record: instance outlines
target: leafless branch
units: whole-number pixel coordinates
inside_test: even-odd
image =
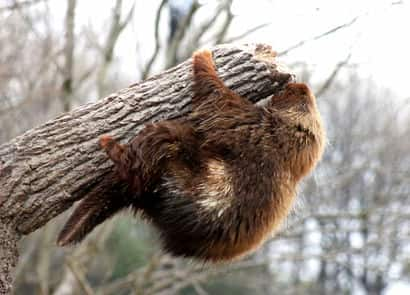
[[[350,52],[343,61],[339,62],[335,67],[331,74],[330,75],[323,84],[316,92],[316,96],[318,97],[322,96],[325,91],[329,88],[334,81],[337,76],[337,75],[342,68],[347,64],[350,59],[352,55],[352,53]]]
[[[86,295],[93,295],[95,294],[93,290],[85,278],[84,274],[82,272],[79,268],[75,263],[74,261],[68,260],[67,259],[66,264],[74,275],[79,284],[79,285]]]
[[[261,24],[242,33],[242,34],[229,38],[225,39],[224,43],[231,43],[239,40],[257,31],[270,25],[272,23],[263,23],[265,24]]]
[[[154,51],[151,57],[146,65],[143,70],[142,76],[142,80],[143,79],[147,78],[151,71],[152,66],[156,59],[158,55],[160,48],[159,26],[160,21],[162,12],[164,8],[168,1],[169,0],[162,0],[158,9],[157,10],[155,21],[155,31],[154,35],[155,39],[155,46]]]
[[[76,0],[68,0],[67,5],[65,24],[65,31],[64,57],[63,78],[61,99],[64,111],[66,112],[71,109],[71,102],[72,94],[74,90],[73,85],[73,79],[74,57],[74,50],[75,44],[74,36],[75,18]]]
[[[112,14],[112,19],[110,28],[109,33],[106,40],[104,45],[100,46],[102,49],[102,63],[100,66],[97,76],[97,88],[99,97],[103,97],[106,93],[104,93],[104,84],[107,73],[109,67],[112,62],[114,54],[114,50],[120,35],[131,19],[135,8],[135,2],[132,7],[128,12],[124,20],[120,19],[122,18],[121,12],[122,8],[122,0],[117,0],[113,9]]]
[[[215,27],[217,21],[229,7],[231,4],[231,0],[225,0],[220,2],[218,6],[215,9],[211,17],[205,21],[201,24],[199,26],[191,35],[189,39],[188,45],[185,50],[181,54],[181,58],[185,59],[189,57],[192,53],[194,51],[198,48],[202,46],[202,44],[206,44],[211,43],[216,44],[215,40],[216,36],[213,36],[207,40],[203,40],[201,43],[201,38],[210,30]],[[226,24],[224,25],[229,27],[230,23]]]
[[[221,29],[216,36],[214,45],[215,44],[219,44],[224,42],[224,37],[225,39],[226,35],[231,23],[232,23],[234,16],[232,12],[231,11],[232,0],[228,0],[226,4],[225,9],[226,17],[224,22],[222,26],[221,25]]]
[[[196,33],[194,33],[192,39],[192,44],[193,42],[192,48],[199,47],[199,42],[202,37],[212,26],[223,12],[224,12],[226,4],[227,3],[223,2],[215,8],[215,13],[213,13],[212,17],[199,26]]]
[[[14,10],[19,9],[24,7],[28,7],[43,1],[48,1],[46,0],[33,0],[19,1],[15,0],[13,3],[5,6],[0,7],[0,12]]]
[[[169,48],[167,49],[166,64],[166,68],[168,68],[174,65],[178,62],[178,50],[180,46],[180,44],[184,37],[186,32],[190,25],[193,19],[193,17],[196,12],[200,6],[197,0],[194,0],[188,13],[180,23],[176,32],[173,39],[171,41]]]
[[[200,284],[199,282],[195,282],[191,285],[193,286],[195,290],[198,295],[208,295],[208,291],[207,293]]]
[[[303,40],[288,48],[283,51],[278,53],[278,56],[285,55],[309,42],[319,40],[336,32],[342,29],[349,27],[355,23],[359,18],[361,16],[357,16],[348,22],[341,25],[335,27],[325,32],[313,37],[313,38]]]

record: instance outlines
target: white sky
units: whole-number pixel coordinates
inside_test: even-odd
[[[391,5],[392,1],[376,0],[345,0],[341,1],[317,0],[304,1],[300,0],[276,1],[238,1],[238,13],[243,20],[252,15],[252,27],[259,22],[274,21],[272,26],[256,33],[246,39],[256,42],[265,42],[271,44],[279,51],[285,49],[301,40],[310,38],[337,26],[350,21],[357,16],[361,16],[355,24],[321,40],[309,43],[294,52],[287,57],[288,61],[304,60],[315,66],[315,73],[320,72],[324,78],[332,71],[335,64],[342,60],[352,51],[351,62],[360,64],[360,71],[362,75],[370,77],[389,88],[395,89],[399,96],[410,97],[409,82],[409,77],[406,73],[410,66],[410,8],[409,1],[403,1],[403,5]],[[243,23],[241,27],[245,30],[249,25]],[[251,5],[250,2],[255,3],[261,3],[261,5]],[[286,30],[282,27],[286,25]]]
[[[311,66],[314,76],[318,80],[328,76],[336,64],[342,60],[352,51],[351,62],[360,64],[359,71],[363,77],[370,77],[381,85],[394,90],[399,97],[410,98],[410,91],[407,85],[410,81],[406,70],[410,68],[410,0],[403,0],[400,5],[391,5],[395,0],[345,0],[341,1],[329,0],[235,0],[234,12],[238,16],[233,23],[231,33],[237,35],[262,23],[270,22],[271,25],[241,40],[242,43],[259,42],[271,44],[275,50],[280,51],[287,48],[301,40],[310,38],[351,20],[357,16],[361,16],[355,24],[319,41],[310,42],[286,56],[285,60],[290,62],[302,60],[307,61]],[[127,62],[121,63],[123,71],[130,74],[134,73],[137,62],[135,54],[135,37],[145,41],[141,47],[142,53],[148,56],[153,48],[153,31],[155,12],[159,0],[146,1],[136,0],[136,12],[132,26],[121,36],[117,53],[119,59]],[[80,25],[91,24],[106,34],[103,21],[107,18],[113,1],[108,0],[79,1],[77,21]],[[56,23],[62,23],[64,12],[64,2],[57,0],[51,0],[52,10],[56,12]],[[203,10],[210,9],[215,1],[204,0],[208,5]],[[125,0],[129,7],[132,2]]]

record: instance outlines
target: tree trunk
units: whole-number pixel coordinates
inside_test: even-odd
[[[63,78],[61,99],[64,112],[67,112],[71,110],[71,100],[73,93],[74,88],[73,85],[74,59],[74,55],[75,39],[74,34],[75,24],[75,20],[76,0],[68,0],[67,3],[66,15],[65,24],[65,32],[64,57]]]
[[[113,165],[98,146],[98,137],[104,134],[110,134],[115,138],[125,142],[134,137],[145,123],[184,116],[190,110],[191,90],[191,60],[187,61],[158,75],[133,85],[94,103],[87,104],[29,131],[0,147],[0,295],[9,292],[11,284],[10,273],[17,259],[16,243],[22,235],[26,235],[42,226],[51,219],[66,210],[76,201],[86,196],[91,189],[100,189],[103,195],[107,187],[101,187],[101,181],[112,171]],[[274,59],[275,55],[269,46],[262,45],[232,46],[226,45],[213,48],[214,59],[220,76],[231,89],[253,102],[257,102],[279,91],[284,84],[292,80],[293,76],[281,67]]]

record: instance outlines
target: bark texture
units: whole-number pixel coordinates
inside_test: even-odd
[[[17,246],[17,242],[20,236],[8,226],[0,222],[0,294],[7,294],[11,291],[12,285],[12,276],[11,274],[17,263],[18,257]]]
[[[165,72],[133,85],[94,103],[85,105],[31,130],[0,147],[0,252],[0,294],[6,294],[10,289],[10,271],[14,266],[17,259],[16,244],[20,236],[34,231],[68,208],[76,201],[84,197],[92,189],[101,189],[103,194],[106,188],[98,188],[102,181],[112,170],[112,164],[98,146],[98,137],[104,134],[110,134],[115,138],[125,142],[136,135],[141,128],[148,122],[180,117],[185,115],[190,110],[191,92],[191,60],[187,61]],[[293,76],[275,60],[275,54],[268,45],[249,45],[241,46],[225,45],[213,48],[214,57],[219,75],[230,88],[253,102],[257,102],[279,91],[283,85],[292,80]]]

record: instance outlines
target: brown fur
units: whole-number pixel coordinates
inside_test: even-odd
[[[324,133],[314,97],[305,84],[288,84],[281,94],[273,97],[267,107],[257,107],[228,89],[216,75],[211,53],[207,50],[193,54],[194,87],[193,108],[188,118],[172,121],[164,121],[146,126],[129,144],[122,146],[109,136],[101,137],[100,144],[115,164],[122,183],[122,194],[109,196],[110,200],[100,200],[98,195],[92,194],[81,203],[68,222],[59,238],[59,243],[63,245],[79,241],[93,228],[122,208],[129,207],[139,211],[159,229],[165,249],[173,254],[210,261],[232,260],[256,248],[278,228],[291,209],[296,192],[297,183],[313,169],[323,152]]]

